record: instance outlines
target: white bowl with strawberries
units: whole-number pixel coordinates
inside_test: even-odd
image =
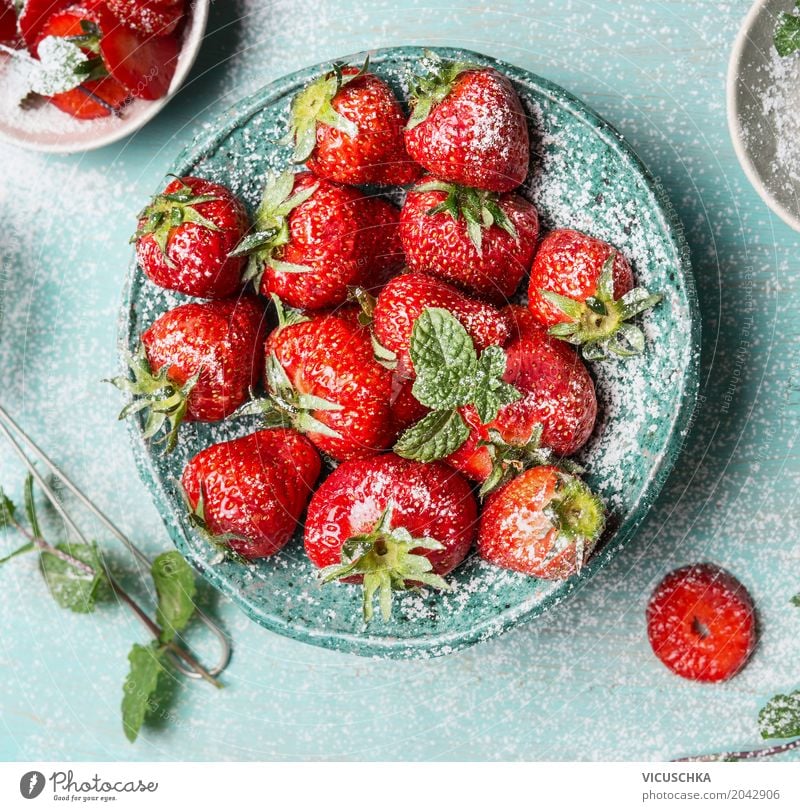
[[[51,0],[27,0],[20,6],[12,0],[0,0],[0,80],[4,87],[0,100],[0,138],[30,149],[44,152],[65,153],[98,149],[130,135],[155,116],[183,84],[197,56],[207,24],[209,0]]]
[[[132,416],[139,468],[162,508],[178,547],[257,621],[294,637],[362,653],[442,652],[478,640],[554,602],[600,562],[594,552],[606,529],[631,534],[668,469],[672,426],[640,483],[625,486],[611,482],[612,459],[594,464],[612,435],[625,430],[624,404],[615,406],[607,388],[669,361],[675,379],[657,382],[667,424],[691,407],[696,328],[679,236],[664,225],[634,228],[675,252],[661,291],[645,290],[640,274],[661,278],[638,254],[583,227],[586,217],[555,209],[545,158],[533,156],[532,142],[541,138],[526,86],[489,59],[402,49],[377,53],[374,64],[341,64],[288,79],[245,106],[237,122],[182,159],[178,172],[138,216],[136,255],[124,312],[123,343],[129,371],[113,381],[132,396],[121,416]],[[256,133],[270,171],[255,175],[244,168]],[[403,94],[398,68],[417,71]],[[674,338],[661,325],[679,315]],[[613,489],[632,498],[624,506]]]

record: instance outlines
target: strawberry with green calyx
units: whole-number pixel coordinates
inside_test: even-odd
[[[360,70],[335,62],[331,71],[314,81],[296,96],[292,102],[289,141],[294,144],[293,160],[299,163],[306,162],[309,169],[319,176],[332,181],[348,184],[406,185],[420,176],[421,168],[410,159],[406,152],[403,138],[404,114],[390,87],[381,79],[368,71],[368,58]]]
[[[247,215],[241,202],[224,186],[196,177],[175,178],[140,212],[137,230],[131,240],[136,243],[136,252],[139,265],[150,280],[161,287],[199,298],[219,299],[228,297],[240,288],[243,259],[229,255],[247,230]]]
[[[425,586],[447,590],[448,584],[443,578],[465,559],[474,540],[477,506],[469,485],[464,479],[442,464],[424,464],[402,459],[391,453],[343,463],[323,483],[311,499],[305,526],[305,549],[312,563],[321,568],[320,577],[325,584],[337,579],[347,583],[363,583],[365,620],[372,619],[372,602],[377,593],[383,619],[389,619],[393,592]]]
[[[600,360],[610,356],[627,357],[639,354],[644,350],[645,338],[641,329],[627,322],[663,299],[661,294],[651,294],[643,287],[633,287],[632,271],[626,258],[606,242],[569,229],[560,229],[550,233],[543,241],[534,260],[530,276],[528,308],[541,323],[549,328],[551,335],[578,346],[587,360]]]
[[[259,431],[241,438],[216,444],[200,452],[189,461],[182,475],[181,482],[195,523],[200,519],[206,532],[246,559],[270,556],[279,551],[295,533],[321,469],[321,460],[315,448],[305,437],[290,429],[272,429]]]
[[[576,476],[553,466],[543,466],[529,469],[494,492],[487,499],[481,518],[478,539],[478,549],[481,557],[497,566],[544,579],[561,580],[580,572],[600,538],[605,522],[605,509],[601,500]]]
[[[375,276],[382,279],[403,261],[397,225],[400,213],[384,199],[367,197],[356,189],[336,184],[307,172],[296,174],[286,172],[269,180],[255,218],[254,232],[243,239],[232,253],[233,257],[249,256],[246,278],[264,295],[274,293],[293,307],[319,309],[336,306],[346,300],[349,286],[362,284],[371,288]]]
[[[143,333],[139,350],[129,361],[132,377],[118,377],[109,381],[134,397],[120,415],[120,419],[146,411],[144,438],[148,439],[165,430],[163,439],[168,453],[175,447],[180,425],[183,421],[215,422],[228,417],[247,400],[249,390],[257,383],[262,363],[265,329],[264,307],[253,298],[185,303],[164,313]]]
[[[378,296],[371,313],[375,338],[388,354],[385,359],[395,358],[397,372],[400,377],[414,378],[414,367],[410,352],[410,345],[414,323],[427,308],[439,308],[449,311],[467,331],[477,351],[481,352],[491,345],[503,346],[511,335],[507,317],[492,305],[472,298],[446,282],[431,275],[417,272],[403,273],[388,282]]]
[[[392,372],[375,360],[369,330],[359,323],[356,308],[342,308],[333,313],[313,315],[305,320],[280,326],[271,333],[266,342],[265,398],[251,402],[239,410],[239,414],[261,414],[268,425],[290,425],[308,436],[320,450],[339,460],[369,456],[389,448],[396,435],[391,408],[393,389]]]
[[[410,352],[416,375],[412,389],[413,397],[432,411],[401,434],[394,449],[400,457],[426,462],[446,457],[458,450],[470,438],[470,429],[461,412],[464,407],[473,406],[482,424],[487,424],[496,418],[500,407],[519,399],[520,392],[502,380],[506,367],[506,355],[500,346],[488,346],[478,358],[472,338],[453,314],[441,308],[427,308],[414,323],[411,339]]]
[[[432,180],[417,186],[408,194],[401,212],[400,234],[409,268],[424,271],[495,301],[505,301],[514,294],[533,259],[539,231],[537,208],[519,195],[495,193],[436,180]]]
[[[431,173],[442,180],[496,192],[510,191],[520,185],[527,175],[529,163],[529,137],[526,117],[519,98],[509,79],[493,69],[467,63],[442,60],[434,54],[429,54],[432,69],[426,77],[413,79],[411,87],[412,114],[405,131],[406,148],[410,156]]]

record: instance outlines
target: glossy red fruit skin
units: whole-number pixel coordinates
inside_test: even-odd
[[[299,527],[301,518],[321,469],[321,460],[315,448],[305,437],[293,430],[279,428],[259,431],[241,438],[216,444],[202,451],[189,461],[182,476],[181,483],[192,509],[196,510],[202,493],[204,517],[209,532],[216,536],[231,533],[242,537],[227,542],[233,551],[249,559],[272,556],[287,543]]]
[[[539,232],[539,218],[535,207],[517,194],[506,194],[499,197],[498,204],[516,228],[517,239],[496,225],[483,230],[480,254],[469,236],[464,218],[456,219],[446,212],[431,214],[426,213],[444,201],[447,195],[441,191],[410,191],[401,212],[400,234],[408,265],[411,269],[423,271],[457,285],[472,293],[496,302],[505,303],[514,294],[533,259]]]
[[[13,0],[0,0],[0,43],[10,46],[14,46],[18,38],[16,12]]]
[[[158,99],[167,94],[175,71],[180,50],[180,44],[175,35],[169,35],[156,37],[138,33],[122,25],[117,25],[102,37],[100,44],[101,55],[109,73],[127,89],[133,97],[151,101]]]
[[[470,487],[462,477],[441,463],[421,463],[403,459],[392,453],[343,463],[323,483],[312,497],[305,526],[305,549],[312,563],[320,568],[341,562],[341,548],[348,539],[373,529],[391,501],[393,508],[392,527],[404,527],[415,537],[430,537],[444,545],[442,550],[417,550],[431,561],[434,573],[445,576],[466,558],[474,541],[477,516],[477,505]],[[351,578],[346,582],[359,582],[360,578]]]
[[[41,37],[41,32],[45,25],[53,15],[74,5],[74,0],[26,0],[25,4],[19,13],[18,26],[21,34],[32,55],[36,56],[35,47]]]
[[[518,96],[511,83],[506,77],[491,69],[478,69],[460,74],[446,98],[434,107],[429,116],[418,125],[405,131],[406,148],[410,156],[439,179],[496,192],[510,191],[520,185],[527,175],[529,163],[529,138],[526,116]]]
[[[67,37],[83,34],[81,23],[85,19],[97,24],[103,32],[110,30],[118,25],[103,3],[92,0],[83,3],[68,5],[52,14],[38,27],[36,36],[31,41],[31,51],[35,57],[38,53],[39,43],[48,36]],[[90,120],[110,116],[112,111],[81,90],[75,89],[54,95],[48,100],[57,108],[77,119]],[[120,109],[129,99],[129,92],[110,75],[100,79],[84,82],[83,87],[113,107]]]
[[[391,409],[395,428],[398,434],[417,422],[429,413],[430,409],[418,402],[412,392],[413,380],[394,375],[392,380],[393,386]]]
[[[185,4],[184,0],[106,0],[109,10],[123,23],[137,32],[149,36],[164,36],[174,32],[184,16]]]
[[[199,371],[200,377],[189,395],[185,420],[211,422],[225,419],[248,399],[250,389],[256,385],[263,367],[263,352],[266,328],[264,307],[254,297],[214,301],[185,303],[164,313],[141,335],[148,361],[154,374],[167,365],[169,379],[181,387]]]
[[[376,361],[368,329],[358,323],[356,308],[344,308],[334,313],[314,315],[309,321],[278,328],[267,337],[266,357],[274,353],[297,392],[314,395],[343,407],[337,411],[315,410],[314,417],[341,435],[337,439],[311,430],[306,434],[317,447],[337,460],[367,457],[386,449],[393,443],[396,434],[391,409],[393,385],[391,372]]]
[[[373,289],[403,265],[403,260],[398,233],[399,213],[395,207],[380,198],[370,199],[357,189],[333,183],[307,172],[296,175],[293,194],[318,183],[318,188],[310,198],[290,212],[288,220],[290,241],[276,251],[274,259],[312,268],[308,272],[288,273],[267,267],[262,278],[261,291],[265,296],[274,293],[290,306],[312,310],[333,307],[347,300],[349,287],[360,285]]]
[[[559,229],[551,232],[543,239],[532,264],[528,294],[528,307],[541,323],[548,327],[570,319],[565,314],[541,296],[540,290],[546,290],[582,302],[596,293],[598,281],[604,266],[614,248],[606,242],[571,229]],[[621,252],[617,251],[613,264],[614,298],[619,299],[633,288],[633,276],[630,264]]]
[[[550,580],[562,580],[576,573],[574,545],[570,545],[549,557],[558,533],[543,511],[552,498],[557,480],[558,469],[549,465],[528,469],[489,495],[484,504],[478,535],[478,551],[482,558],[495,565],[528,575]]]
[[[186,177],[168,184],[164,193],[176,192],[182,182],[189,186],[196,195],[212,194],[219,200],[197,204],[196,210],[219,228],[216,232],[200,224],[186,222],[171,229],[166,246],[167,254],[174,266],[169,265],[152,234],[145,234],[137,240],[136,251],[139,264],[149,279],[158,286],[200,298],[219,299],[232,295],[241,285],[243,258],[232,258],[228,255],[240,241],[248,227],[248,217],[242,204],[226,187],[198,178]]]
[[[717,682],[729,679],[741,670],[754,650],[757,636],[756,617],[752,599],[742,584],[728,572],[712,564],[702,563],[677,569],[666,576],[656,588],[647,607],[648,638],[655,654],[667,668],[681,677],[700,682]]]
[[[510,336],[510,328],[506,317],[492,305],[471,298],[450,284],[427,274],[412,272],[395,277],[383,289],[377,299],[373,315],[373,325],[376,338],[383,346],[396,354],[398,359],[397,373],[401,376],[413,377],[413,365],[409,352],[410,341],[414,323],[426,308],[442,308],[451,312],[461,323],[470,335],[479,354],[489,345],[504,345]]]
[[[405,185],[414,182],[423,170],[407,155],[403,135],[406,118],[398,101],[388,84],[374,74],[366,73],[344,85],[331,102],[334,109],[358,127],[358,134],[353,138],[341,131],[321,122],[316,125],[316,146],[306,163],[309,169],[319,176],[335,182],[353,185]],[[358,68],[349,67],[342,70],[343,75],[358,74]]]

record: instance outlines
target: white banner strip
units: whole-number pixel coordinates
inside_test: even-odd
[[[169,809],[173,811],[248,811],[258,809],[329,811],[371,809],[382,811],[412,811],[417,808],[457,809],[461,811],[500,811],[546,809],[550,811],[694,808],[724,809],[800,809],[800,763],[723,763],[699,764],[605,763],[104,763],[21,763],[0,765],[0,809],[40,809],[102,803],[116,808]]]

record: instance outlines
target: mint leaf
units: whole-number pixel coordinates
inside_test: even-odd
[[[758,721],[761,734],[763,738],[790,738],[800,736],[800,691],[795,691],[788,695],[780,694],[774,696],[759,712]]]
[[[194,599],[196,592],[196,584],[192,569],[179,552],[173,550],[159,555],[153,561],[151,572],[158,596],[156,621],[162,630],[160,638],[162,644],[171,641],[177,632],[185,628],[195,611]]]
[[[800,593],[794,596],[791,598],[790,603],[796,607],[800,607]]]
[[[449,311],[439,308],[428,308],[415,320],[410,343],[410,353],[417,376],[411,391],[419,402],[433,409],[451,409],[467,403],[474,388],[478,362],[472,340],[463,326]]]
[[[497,346],[490,346],[483,352],[478,363],[478,367],[471,400],[476,409],[483,424],[489,423],[496,418],[500,406],[516,401],[523,396],[512,386],[502,381],[502,376],[505,372],[506,366],[506,356],[503,350]]]
[[[14,504],[6,495],[4,491],[0,488],[0,530],[2,530],[12,526],[15,519],[16,512],[16,508]]]
[[[135,741],[151,705],[151,700],[157,688],[159,676],[164,669],[163,656],[157,643],[154,642],[147,646],[134,644],[128,656],[130,667],[128,676],[123,686],[122,715],[124,732],[130,743]]]
[[[101,557],[96,545],[63,543],[56,545],[56,549],[85,564],[91,568],[92,573],[87,572],[47,551],[43,551],[40,558],[41,569],[52,596],[61,607],[77,613],[92,613],[98,599],[103,599],[108,593],[109,588]]]
[[[779,17],[774,39],[774,45],[780,57],[788,57],[800,48],[800,16],[795,15],[783,12]],[[798,2],[796,7],[800,8],[800,2]]]
[[[469,429],[460,414],[454,409],[434,411],[403,432],[394,447],[395,453],[401,457],[423,462],[428,462],[448,456],[460,448],[469,437]]]

